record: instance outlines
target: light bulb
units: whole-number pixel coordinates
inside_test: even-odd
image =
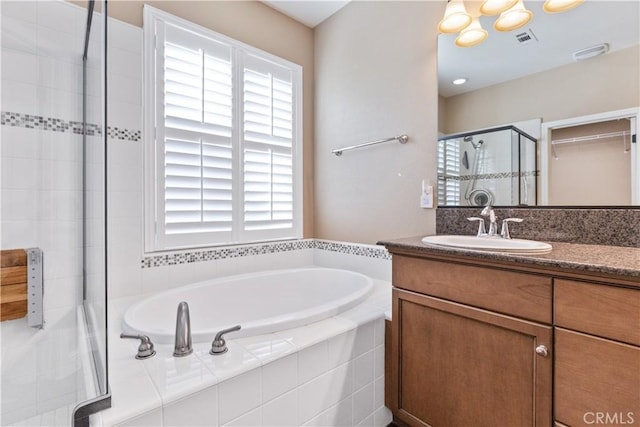
[[[517,2],[517,0],[485,0],[481,6],[480,11],[483,15],[488,16],[496,15],[514,6]]]
[[[472,22],[472,17],[467,12],[463,0],[450,0],[446,7],[445,14],[438,26],[438,30],[442,33],[456,33],[467,27]]]
[[[532,19],[533,13],[525,8],[522,0],[518,0],[518,2],[511,8],[501,13],[500,17],[494,22],[494,28],[498,31],[510,31],[521,27],[527,24]]]
[[[543,6],[543,10],[548,13],[557,13],[566,11],[571,9],[581,4],[585,0],[546,0]]]
[[[460,34],[455,40],[455,44],[460,47],[471,47],[476,45],[484,41],[488,37],[488,32],[482,28],[479,20],[476,16],[472,21],[470,25],[460,32]]]

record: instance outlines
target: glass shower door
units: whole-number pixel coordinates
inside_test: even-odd
[[[87,425],[89,413],[108,403],[106,354],[105,217],[105,147],[106,123],[104,109],[106,94],[103,77],[106,64],[105,45],[105,23],[106,2],[90,2],[81,6],[64,1],[18,1],[2,0],[0,4],[0,30],[2,71],[0,97],[0,153],[2,176],[0,183],[0,249],[22,251],[38,247],[42,252],[43,328],[31,327],[26,316],[0,321],[0,425],[37,425],[50,426]],[[85,38],[88,42],[85,56]]]

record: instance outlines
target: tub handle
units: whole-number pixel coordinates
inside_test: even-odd
[[[236,325],[236,326],[226,329],[219,331],[216,335],[212,343],[212,346],[210,352],[211,355],[218,355],[226,353],[228,350],[226,342],[222,336],[226,334],[232,332],[237,331],[241,329],[241,325]]]
[[[142,340],[138,348],[138,352],[136,356],[135,355],[136,359],[146,359],[151,357],[155,355],[156,351],[154,350],[154,346],[149,337],[145,335],[136,335],[138,334],[133,335],[121,333],[119,338],[124,338],[137,339]]]

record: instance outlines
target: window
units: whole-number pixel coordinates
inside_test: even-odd
[[[455,138],[448,140],[439,140],[437,164],[438,184],[438,206],[456,206],[460,205],[460,164],[461,160],[459,143]]]
[[[153,251],[281,239],[300,238],[302,226],[301,175],[301,102],[302,70],[299,66],[145,5],[144,13],[145,49],[145,108],[146,250]]]

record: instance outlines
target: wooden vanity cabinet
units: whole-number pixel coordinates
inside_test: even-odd
[[[551,403],[552,371],[552,326],[527,319],[551,319],[551,280],[537,276],[501,270],[394,255],[391,384],[390,404],[397,420],[412,426],[550,426],[552,421]],[[451,301],[452,294],[456,294],[464,303]]]
[[[640,290],[557,278],[554,282],[555,344],[554,410],[556,421],[571,427],[594,425],[612,426],[617,425],[631,425],[640,426]]]
[[[433,257],[393,252],[393,320],[391,324],[391,344],[388,360],[390,364],[387,402],[398,425],[445,427],[454,426],[538,426],[572,427],[598,425],[617,425],[640,426],[640,286],[629,285],[629,280],[575,275],[508,264],[494,265],[487,262],[440,256]]]

